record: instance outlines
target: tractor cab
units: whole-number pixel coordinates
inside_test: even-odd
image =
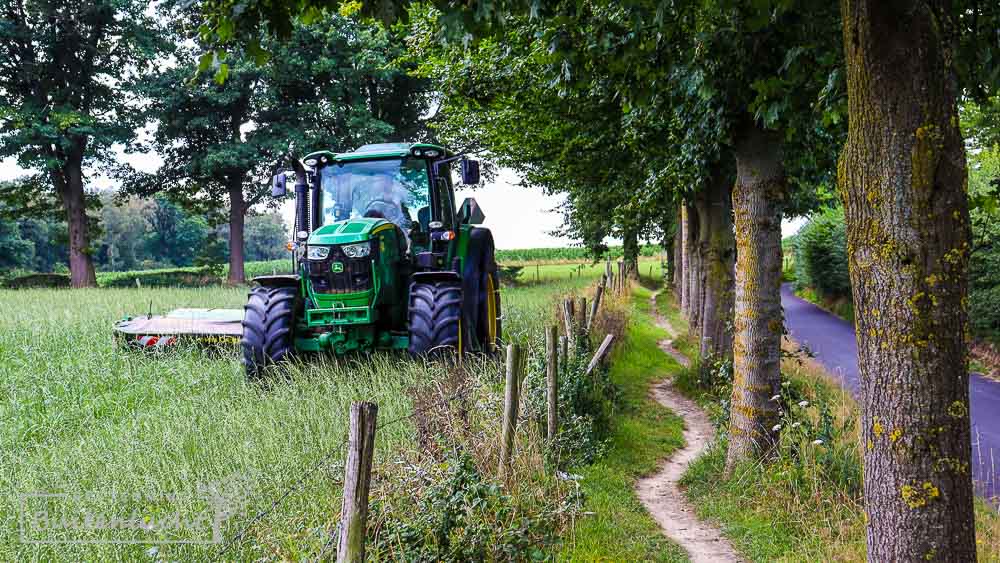
[[[432,144],[389,143],[364,146],[351,153],[315,152],[305,156],[297,174],[294,189],[296,204],[293,249],[296,274],[257,277],[246,308],[242,344],[248,373],[252,374],[294,352],[331,352],[336,354],[373,349],[406,349],[417,356],[441,349],[492,352],[500,338],[499,289],[492,234],[478,225],[485,219],[474,199],[467,199],[459,209],[455,206],[452,166],[458,164],[464,185],[479,182],[479,163]],[[272,194],[281,198],[287,193],[285,173],[273,179]]]

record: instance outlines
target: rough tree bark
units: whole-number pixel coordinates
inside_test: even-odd
[[[638,236],[635,230],[625,229],[623,235],[623,258],[628,277],[635,280],[639,280],[638,265],[638,257],[639,253]]]
[[[869,561],[976,561],[971,458],[968,377],[965,335],[969,224],[966,186],[967,172],[956,104],[957,91],[946,34],[948,23],[935,15],[948,12],[933,2],[909,3],[841,0],[848,85],[850,126],[838,173],[847,224],[849,264],[856,312],[862,399],[861,436],[864,461],[864,487]]]
[[[678,303],[681,303],[681,295],[683,291],[682,276],[682,242],[681,235],[682,229],[681,214],[682,212],[679,208],[674,232],[672,252],[673,274],[674,293]]]
[[[242,181],[231,181],[229,188],[230,211],[229,215],[230,243],[229,271],[227,279],[228,283],[236,285],[245,283],[244,254],[244,227],[247,208],[243,195],[242,186]]]
[[[732,218],[732,179],[723,174],[716,174],[707,182],[705,196],[700,200],[699,209],[703,249],[704,295],[701,318],[701,365],[705,368],[710,367],[711,359],[732,358],[732,339],[730,327],[732,322],[734,292],[735,241]]]
[[[689,294],[687,316],[691,333],[700,335],[702,304],[702,294],[703,280],[701,259],[700,229],[697,209],[693,203],[688,206],[687,215],[688,243],[687,248],[688,256],[687,260],[688,266],[688,288]]]
[[[773,427],[777,420],[777,403],[770,399],[780,389],[780,344],[783,328],[780,288],[782,258],[780,225],[786,186],[779,135],[750,124],[742,128],[737,136],[734,148],[737,166],[737,179],[732,198],[735,216],[736,250],[734,332],[734,380],[731,404],[730,437],[727,455],[727,470],[731,470],[737,463],[766,456],[771,450],[778,433]]]
[[[69,239],[69,262],[71,286],[75,288],[96,287],[96,275],[90,252],[82,169],[83,157],[86,145],[86,139],[77,139],[70,150],[62,156],[64,164],[59,171],[51,175],[66,214]]]
[[[690,245],[688,223],[689,219],[688,214],[688,207],[683,201],[680,205],[680,221],[679,226],[681,243],[680,246],[680,293],[681,313],[687,318],[690,307],[689,305],[691,296],[690,289],[690,265],[689,260],[690,254],[688,249]]]

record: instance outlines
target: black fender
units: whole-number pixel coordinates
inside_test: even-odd
[[[299,275],[289,274],[281,274],[277,275],[267,275],[254,277],[251,282],[263,287],[275,288],[280,287],[298,287],[300,283],[301,279]]]
[[[463,302],[463,317],[468,320],[466,324],[470,337],[477,336],[468,340],[478,342],[477,330],[479,326],[480,304],[484,297],[483,272],[495,272],[497,268],[494,256],[494,241],[490,229],[474,227],[470,231],[467,255],[462,268]]]
[[[458,273],[453,271],[441,270],[443,271],[436,271],[416,272],[411,275],[411,282],[428,283],[433,283],[439,281],[460,281],[461,279]]]

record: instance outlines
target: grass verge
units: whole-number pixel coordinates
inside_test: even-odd
[[[657,342],[668,335],[654,325],[650,312],[650,291],[637,286],[632,295],[632,310],[625,344],[616,351],[612,359],[611,378],[621,389],[622,397],[606,455],[594,463],[574,470],[580,476],[579,485],[586,498],[584,509],[589,514],[575,523],[559,559],[575,560],[636,561],[687,561],[687,556],[681,548],[664,537],[659,527],[637,498],[634,491],[636,479],[657,469],[658,461],[682,446],[683,420],[651,399],[648,391],[651,384],[668,376],[681,366],[658,348]]]

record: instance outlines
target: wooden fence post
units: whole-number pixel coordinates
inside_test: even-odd
[[[499,474],[503,477],[507,475],[509,468],[514,446],[519,404],[520,372],[522,367],[520,346],[516,344],[509,344],[507,349],[505,394]]]
[[[586,335],[587,317],[588,310],[587,309],[587,301],[586,297],[581,297],[579,307],[576,313],[577,320],[576,321],[576,330],[582,334]]]
[[[585,375],[590,375],[600,362],[607,354],[610,350],[611,345],[614,339],[614,334],[608,334],[589,363],[585,372]]]
[[[563,319],[565,327],[565,337],[571,341],[573,340],[574,311],[573,308],[573,302],[572,298],[566,298],[563,302]]]
[[[546,367],[547,393],[547,404],[548,410],[547,415],[547,438],[550,442],[555,438],[558,428],[558,335],[557,326],[553,325],[548,328],[546,332],[546,354],[547,358]]]
[[[540,272],[539,265],[540,264],[536,263],[536,276],[535,278],[536,282],[540,281]]]
[[[345,466],[344,490],[341,525],[337,559],[338,563],[353,563],[365,561],[365,544],[371,474],[378,407],[372,402],[353,402],[351,406],[348,454]]]
[[[617,289],[619,293],[620,292],[624,291],[625,284],[624,275],[624,261],[618,261],[618,285]]]
[[[588,335],[590,332],[599,309],[600,304],[604,290],[604,284],[599,284],[596,289],[589,316],[587,320],[586,329]]]
[[[560,350],[559,365],[563,367],[564,371],[568,366],[568,345],[569,339],[565,336],[560,336],[559,341],[560,346]]]

